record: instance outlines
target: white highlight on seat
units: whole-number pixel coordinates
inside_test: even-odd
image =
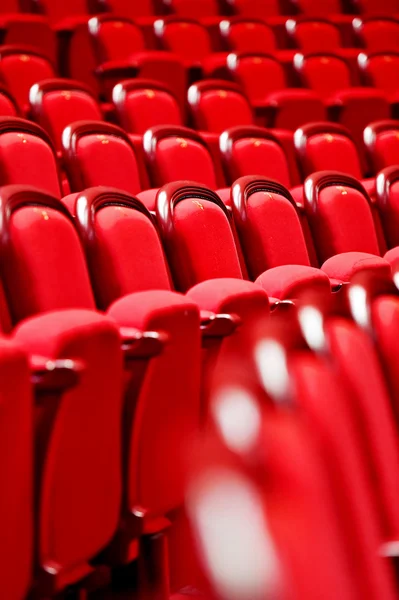
[[[270,339],[263,339],[256,345],[255,352],[255,359],[256,367],[264,387],[268,394],[274,399],[278,401],[284,400],[288,393],[289,389],[289,376],[287,366],[286,354],[282,346],[277,341]]]
[[[370,320],[370,315],[369,308],[367,300],[367,293],[364,287],[356,284],[349,287],[349,300],[352,316],[358,325],[364,328],[369,326]]]
[[[325,346],[324,320],[320,311],[315,306],[307,305],[309,306],[304,306],[299,309],[298,314],[299,321],[302,333],[307,343],[312,350],[318,351],[322,350]]]

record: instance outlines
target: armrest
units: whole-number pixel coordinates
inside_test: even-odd
[[[133,77],[137,76],[137,72],[138,68],[134,62],[131,63],[128,59],[124,60],[118,60],[108,61],[100,65],[95,69],[95,73],[99,78],[104,79],[114,77],[119,75],[129,77]]]
[[[31,381],[37,391],[49,393],[59,393],[76,386],[80,379],[80,375],[84,369],[84,364],[80,361],[65,359],[52,360],[42,356],[32,354],[29,358],[31,373]]]
[[[119,331],[122,339],[122,349],[126,360],[139,359],[147,359],[158,355],[162,352],[164,345],[168,342],[168,337],[166,333],[154,332],[150,331],[142,332],[134,328],[128,327],[120,327]]]
[[[217,314],[204,310],[200,310],[201,324],[201,331],[204,338],[217,337],[225,337],[232,334],[240,324],[240,320],[237,315],[221,314]]]

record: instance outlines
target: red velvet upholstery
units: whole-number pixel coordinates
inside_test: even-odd
[[[297,21],[293,19],[289,19],[286,23],[287,32],[296,47],[305,52],[333,52],[340,48],[342,43],[339,28],[331,22],[323,20],[309,19],[302,19]],[[321,8],[323,3],[317,3]]]
[[[399,50],[399,23],[396,19],[384,17],[386,18],[376,18],[362,19],[360,18],[354,19],[353,26],[356,33],[362,46],[371,52],[387,52]]]
[[[236,81],[243,87],[252,105],[260,115],[265,117],[267,126],[291,129],[295,129],[302,124],[314,119],[324,119],[325,111],[322,103],[319,97],[309,90],[287,89],[286,75],[282,66],[273,55],[230,54],[227,61],[230,72]]]
[[[189,65],[199,63],[208,55],[212,52],[211,42],[207,30],[200,23],[193,20],[172,17],[166,20],[161,19],[155,22],[154,26],[155,34],[162,45],[163,49],[171,51],[178,55]]]
[[[102,185],[116,187],[133,194],[142,190],[142,176],[136,152],[127,134],[119,128],[114,125],[93,121],[75,123],[66,129],[63,136],[63,149],[66,166],[72,191],[81,191],[87,187]]]
[[[376,52],[372,53],[359,55],[359,65],[363,72],[366,79],[369,84],[382,91],[392,102],[397,101],[398,96],[397,91],[398,91],[399,79],[398,71],[399,65],[399,52]]]
[[[132,2],[129,0],[97,0],[96,12],[103,12],[101,11],[110,12],[131,19],[140,21],[141,19],[151,17],[154,15],[154,8],[152,0],[140,0],[140,2]]]
[[[117,113],[119,121],[122,127],[129,132],[133,133],[142,134],[151,127],[164,124],[179,126],[183,124],[180,108],[177,100],[171,91],[165,86],[155,81],[139,79],[132,79],[119,82],[114,88],[112,93],[112,97]]]
[[[61,193],[59,178],[54,150],[46,133],[38,126],[28,121],[14,117],[0,117],[0,185],[17,184],[27,184],[40,188],[60,198]]]
[[[224,132],[220,139],[220,147],[225,166],[231,184],[239,177],[255,174],[267,177],[272,177],[286,187],[290,187],[290,174],[285,153],[278,139],[273,133],[252,125],[247,127],[234,127]]]
[[[204,184],[212,189],[217,189],[216,171],[209,150],[201,137],[195,131],[181,127],[170,127],[166,125],[152,128],[145,133],[143,143],[151,173],[153,186],[159,186],[181,179],[190,179]]]
[[[377,0],[352,0],[353,6],[360,12],[367,15],[386,15],[391,16],[391,15],[399,12],[399,5],[398,0],[384,0],[380,2]]]
[[[317,0],[292,0],[292,2],[295,6],[297,11],[305,15],[312,17],[325,17],[327,18],[332,15],[342,13],[342,6],[340,0],[324,0],[322,3]]]
[[[233,0],[230,2],[225,1],[225,3],[233,14],[239,15],[243,17],[264,19],[266,17],[271,17],[278,16],[280,13],[278,0]]]
[[[344,59],[333,54],[323,53],[315,53],[305,56],[301,55],[297,55],[295,59],[296,64],[305,84],[309,87],[316,91],[326,100],[330,98],[336,91],[348,88],[352,85],[350,70]]]
[[[276,39],[272,28],[263,21],[253,19],[237,18],[230,20],[224,20],[220,22],[220,33],[228,49],[238,53],[247,52],[255,54],[260,53],[273,53],[277,48]]]
[[[62,149],[62,133],[67,126],[76,121],[87,120],[102,120],[101,110],[96,99],[89,88],[77,81],[61,79],[53,79],[39,82],[30,89],[30,106],[31,112],[35,119],[50,135],[58,150]]]
[[[96,56],[98,63],[109,61],[115,61],[128,59],[133,53],[145,50],[145,43],[143,34],[139,27],[127,18],[119,18],[112,15],[98,15],[89,20],[89,29],[93,42]]]
[[[324,170],[333,170],[340,171],[358,179],[362,179],[362,174],[360,161],[356,147],[348,130],[342,126],[328,122],[322,123],[313,123],[305,125],[296,131],[294,137],[294,141],[298,156],[301,162],[302,173],[306,176],[314,172]]]
[[[387,120],[385,121],[379,121],[369,124],[364,133],[364,140],[368,153],[370,161],[375,173],[386,167],[399,164],[399,131],[398,122],[393,120]]]
[[[35,0],[36,4],[36,9],[41,13],[47,16],[51,23],[59,25],[63,22],[64,23],[71,21],[75,18],[83,17],[87,18],[88,12],[87,0],[70,0],[67,5],[63,0]]]
[[[199,19],[209,17],[218,17],[218,5],[217,0],[163,0],[164,7],[170,12],[184,18],[188,18]]]
[[[251,107],[247,99],[238,85],[231,82],[219,80],[206,80],[193,84],[188,91],[188,101],[193,117],[195,125],[197,129],[211,132],[220,133],[229,128],[236,125],[252,125],[253,121],[253,117]]]
[[[18,115],[18,108],[15,102],[7,90],[5,88],[0,90],[0,116],[8,116],[13,117]]]
[[[399,184],[399,168],[395,166],[384,168],[378,175],[376,180],[377,202],[386,239],[389,247],[392,248],[399,246]]]
[[[0,560],[2,565],[1,586],[2,594],[13,600],[17,600],[26,596],[30,585],[32,574],[33,524],[33,403],[28,359],[17,343],[0,339],[0,378],[1,382],[0,397],[1,414],[0,425],[0,440],[1,450],[0,471],[3,484],[0,502],[1,508],[1,525]]]
[[[0,46],[0,80],[9,90],[16,102],[20,111],[25,114],[29,111],[29,91],[32,85],[38,81],[54,77],[55,73],[52,65],[46,57],[33,51],[28,47],[26,48],[14,46]]]
[[[332,279],[344,282],[349,282],[355,274],[364,270],[373,272],[378,276],[390,279],[391,275],[391,268],[388,260],[374,254],[352,251],[345,251],[344,253],[333,256],[325,261],[321,269]]]
[[[347,252],[361,252],[381,256],[369,198],[359,182],[351,177],[331,171],[324,171],[309,177],[304,184],[306,209],[320,260],[323,262],[336,254]]]

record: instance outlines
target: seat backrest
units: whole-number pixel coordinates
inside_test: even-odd
[[[260,53],[271,53],[275,51],[277,47],[276,38],[272,28],[263,21],[254,19],[237,18],[233,20],[222,20],[219,26],[220,32],[223,40],[229,50],[239,53],[246,52],[255,54]]]
[[[145,47],[144,35],[138,25],[126,18],[109,15],[98,15],[89,19],[89,30],[98,63],[109,61],[127,60],[133,53],[143,51]]]
[[[378,121],[367,126],[364,132],[364,141],[370,158],[376,173],[386,167],[399,164],[399,129],[398,122],[393,120],[388,120],[384,121]]]
[[[265,19],[263,18],[277,16],[281,13],[280,12],[279,0],[225,0],[226,7],[233,14],[239,15],[243,17]],[[228,14],[226,8],[223,14]]]
[[[272,55],[234,54],[230,54],[227,60],[227,64],[230,71],[235,79],[244,89],[252,105],[260,103],[264,98],[266,94],[286,88],[286,79],[283,67]]]
[[[164,186],[158,193],[156,211],[162,237],[175,284],[178,290],[186,291],[194,285],[203,281],[216,278],[243,278],[238,251],[235,242],[228,211],[223,203],[214,192],[195,182],[183,181]]]
[[[121,125],[126,131],[138,134],[142,134],[148,129],[157,125],[166,124],[176,126],[184,125],[178,101],[172,92],[165,86],[155,81],[140,79],[130,79],[119,82],[114,88],[112,94],[113,103],[116,109],[119,121]]]
[[[399,244],[399,166],[391,166],[385,168],[379,172],[376,181],[376,202],[388,248],[395,249]],[[392,163],[396,165],[399,163]]]
[[[393,18],[384,17],[386,18],[374,18],[364,19],[356,18],[353,22],[353,28],[361,43],[369,52],[386,52],[399,50],[399,21]]]
[[[58,23],[71,17],[82,16],[87,16],[89,13],[87,2],[87,0],[68,0],[68,4],[63,1],[65,0],[34,0],[35,6],[37,11],[47,16],[51,23]]]
[[[340,173],[332,171],[324,171],[308,177],[304,185],[305,205],[320,261],[323,262],[334,255],[345,252],[364,252],[379,256],[380,252],[374,224],[370,200],[362,185],[355,179]]]
[[[83,120],[102,120],[102,114],[98,102],[88,87],[81,83],[65,79],[51,79],[35,84],[30,91],[30,103],[31,111],[36,121],[49,133],[58,151],[62,148],[62,133],[67,126],[76,121]]]
[[[117,188],[131,194],[137,194],[142,188],[140,168],[136,154],[127,134],[117,126],[97,121],[83,121],[72,124],[65,129],[63,136],[63,151],[65,164],[71,187],[71,191],[81,191],[86,188],[101,185]]]
[[[217,0],[163,0],[163,7],[169,12],[183,18],[188,18],[199,19],[209,17],[216,17],[219,13]]]
[[[258,127],[252,126],[248,127],[235,127],[223,132],[220,138],[220,147],[226,170],[232,183],[239,177],[255,174],[265,177],[272,177],[286,187],[290,187],[290,175],[286,155],[278,139],[270,132]]]
[[[168,268],[159,236],[149,212],[137,199],[116,189],[99,187],[86,190],[77,197],[75,206],[76,222],[85,248],[93,286],[98,306],[105,311],[114,300],[131,293],[150,290],[169,290],[171,286]]]
[[[247,99],[238,85],[231,82],[215,80],[205,80],[196,83],[191,86],[188,91],[188,101],[194,121],[196,129],[206,131],[220,133],[231,127],[238,125],[253,125],[253,116],[251,107]]]
[[[298,157],[300,161],[303,175],[307,176],[317,171],[328,170],[340,171],[358,179],[362,178],[361,164],[356,147],[349,132],[343,126],[327,122],[324,123],[320,122],[306,125],[297,130],[294,135],[294,141]]]
[[[270,268],[292,264],[310,266],[310,262],[305,240],[295,203],[291,195],[286,188],[273,180],[254,176],[249,176],[238,179],[232,188],[232,205],[234,220],[246,260],[250,277],[254,280],[265,271]]]
[[[30,381],[31,374],[28,360],[21,348],[16,343],[0,338],[0,405],[1,409],[0,428],[0,476],[3,483],[0,499],[1,523],[0,559],[2,566],[1,585],[2,593],[8,598],[17,600],[26,596],[31,582],[32,572],[33,540],[33,459],[34,452],[33,441],[33,396]]]
[[[341,47],[341,38],[339,29],[336,25],[326,20],[301,20],[297,21],[293,19],[288,19],[286,23],[286,30],[292,40],[298,48],[305,52],[333,52]]]
[[[144,17],[150,17],[155,14],[152,0],[140,0],[140,2],[133,2],[130,0],[96,0],[96,12],[109,12],[126,18],[133,19]]]
[[[179,180],[185,179],[195,181],[213,189],[217,187],[216,173],[211,154],[202,138],[195,131],[182,127],[157,126],[146,132],[143,139],[143,146],[150,169],[153,186],[159,186]]]
[[[29,91],[33,84],[42,80],[55,77],[54,69],[47,57],[35,52],[30,49],[14,46],[2,46],[0,49],[0,80],[7,88],[15,100],[21,112],[27,113],[29,106]]]
[[[20,12],[20,4],[18,0],[6,0],[1,4],[0,13],[3,14],[9,14],[16,13]]]
[[[61,188],[55,153],[50,139],[41,127],[29,121],[15,117],[0,117],[0,186],[12,184],[26,184],[42,189],[57,197],[61,197]]]
[[[349,68],[345,60],[338,56],[333,54],[323,53],[307,54],[306,56],[297,54],[294,59],[296,69],[305,85],[320,94],[323,98],[327,98],[337,91],[351,87],[351,76]]]
[[[193,20],[174,18],[172,17],[167,20],[159,19],[154,24],[154,31],[157,38],[160,42],[165,50],[171,51],[188,61],[200,61],[212,52],[212,49],[209,35],[205,27]]]
[[[32,315],[49,311],[72,308],[95,308],[89,277],[80,241],[69,212],[57,198],[28,186],[9,186],[2,189],[1,200],[2,227],[1,234],[3,242],[2,251],[2,277],[12,317],[14,324]]]
[[[362,53],[359,56],[359,66],[365,74],[369,83],[375,87],[380,89],[388,95],[393,94],[394,96],[399,88],[399,52],[380,52],[366,55]]]

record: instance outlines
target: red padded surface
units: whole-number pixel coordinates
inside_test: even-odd
[[[197,141],[182,138],[172,137],[162,139],[158,142],[156,152],[156,158],[157,180],[160,185],[182,179],[196,181],[205,185],[214,190],[217,186],[216,177],[214,168],[210,154],[204,146]]]

